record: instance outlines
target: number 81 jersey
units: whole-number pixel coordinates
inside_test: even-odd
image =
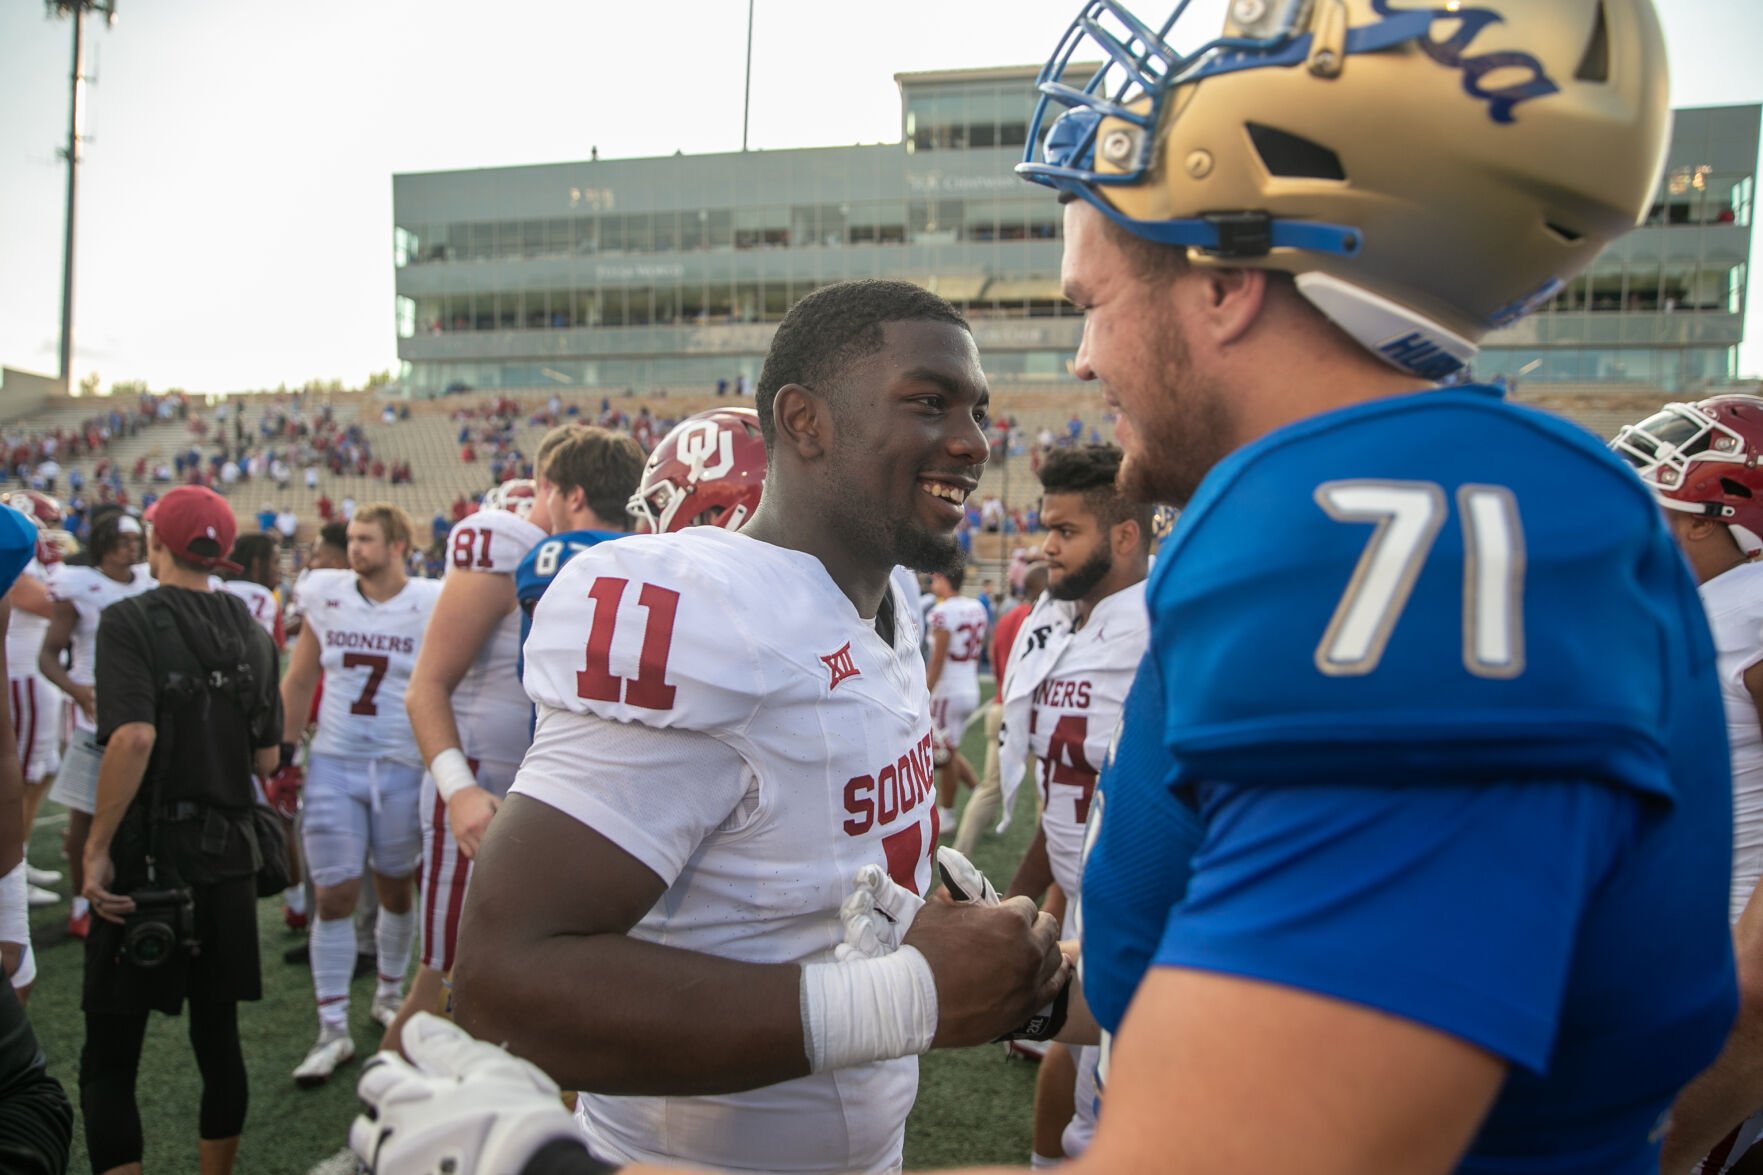
[[[363,759],[388,759],[420,765],[421,759],[405,710],[404,695],[441,583],[412,577],[395,597],[376,604],[361,594],[354,571],[337,569],[310,572],[301,587],[299,601],[306,622],[318,641],[325,686],[311,750],[319,753]]]

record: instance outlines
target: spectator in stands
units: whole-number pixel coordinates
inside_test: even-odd
[[[319,477],[317,468],[313,465],[309,465],[305,468],[304,475],[305,484],[307,491],[317,490]]]
[[[275,521],[275,530],[279,534],[284,547],[291,550],[294,545],[298,529],[298,519],[294,512],[284,507],[277,515]]]
[[[257,513],[256,520],[262,533],[270,533],[274,531],[277,519],[277,512],[275,508],[266,502]]]
[[[462,446],[460,457],[462,462],[467,464],[475,462],[477,458],[476,450],[473,444],[469,440]]]
[[[356,503],[352,496],[345,496],[342,500],[339,511],[341,520],[346,523],[352,520],[356,507]]]
[[[321,494],[317,500],[316,507],[321,523],[328,523],[334,520],[336,506],[328,496]]]

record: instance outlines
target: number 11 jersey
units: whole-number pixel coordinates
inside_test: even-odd
[[[441,583],[415,577],[393,598],[375,604],[361,593],[354,571],[339,569],[312,571],[301,586],[298,604],[319,645],[325,684],[312,751],[349,758],[386,759],[420,765],[421,759],[404,706],[404,695]]]

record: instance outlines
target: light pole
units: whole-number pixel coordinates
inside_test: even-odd
[[[748,149],[748,130],[750,110],[751,70],[754,12],[755,0],[749,0],[748,29],[746,55],[745,90],[743,112],[743,125],[742,152],[746,153]]]
[[[80,155],[82,102],[85,80],[83,60],[85,14],[89,11],[104,12],[107,26],[116,22],[116,0],[48,0],[48,9],[51,16],[71,16],[73,27],[72,71],[67,144],[62,153],[67,162],[67,176],[59,364],[59,375],[64,395],[71,394],[73,383],[73,325],[77,184]]]

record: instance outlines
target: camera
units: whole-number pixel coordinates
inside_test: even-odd
[[[200,946],[195,934],[193,897],[187,888],[134,891],[130,895],[136,908],[124,916],[120,955],[123,960],[139,968],[154,968],[163,965],[180,950],[194,951]]]

